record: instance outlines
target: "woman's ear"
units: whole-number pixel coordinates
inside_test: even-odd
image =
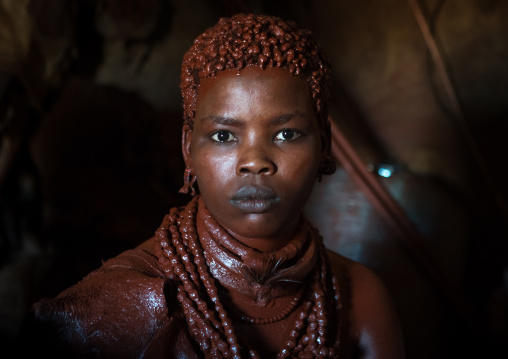
[[[328,116],[328,121],[326,121],[324,125],[320,130],[321,139],[322,143],[322,147],[320,163],[318,170],[318,180],[320,183],[322,179],[322,175],[330,175],[334,173],[336,169],[335,163],[331,155],[332,138],[331,131],[331,123],[332,119]]]
[[[185,164],[187,169],[190,169],[193,173],[193,168],[191,152],[192,129],[189,125],[185,124],[184,124],[182,128],[182,151]]]
[[[332,140],[331,127],[331,122],[334,120],[329,115],[327,119],[324,123],[324,125],[320,130],[322,142],[322,154],[323,158],[325,158],[330,157],[331,153]]]

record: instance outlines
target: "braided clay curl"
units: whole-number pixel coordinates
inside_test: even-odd
[[[183,109],[184,123],[192,128],[196,110],[196,102],[201,79],[216,77],[219,72],[226,70],[240,70],[248,66],[258,66],[263,69],[274,67],[283,68],[293,75],[305,80],[311,95],[319,125],[326,137],[323,144],[325,151],[329,153],[331,143],[330,126],[327,107],[329,96],[331,80],[331,71],[329,63],[325,55],[308,30],[297,28],[295,24],[273,16],[246,14],[239,14],[229,18],[221,18],[217,24],[198,36],[189,50],[185,53],[182,66],[180,87],[183,99]],[[332,174],[336,170],[333,161],[328,161],[320,170],[320,174]]]

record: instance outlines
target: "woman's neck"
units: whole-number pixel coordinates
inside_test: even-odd
[[[244,245],[257,250],[260,252],[267,253],[273,252],[287,245],[295,236],[297,231],[300,218],[296,217],[283,231],[276,233],[269,237],[260,238],[248,237],[241,236],[219,223],[231,236]]]

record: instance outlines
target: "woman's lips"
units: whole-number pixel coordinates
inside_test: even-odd
[[[243,187],[232,197],[231,201],[232,205],[247,213],[262,213],[267,211],[279,202],[279,198],[273,190],[269,187],[248,185],[248,186]]]

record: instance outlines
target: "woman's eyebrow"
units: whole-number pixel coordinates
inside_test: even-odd
[[[209,115],[204,117],[199,120],[201,123],[210,122],[214,124],[221,125],[242,127],[245,126],[245,121],[232,117],[225,116],[219,115]],[[269,124],[272,126],[276,126],[284,124],[288,122],[292,119],[296,117],[304,117],[307,115],[303,112],[299,111],[294,112],[277,116],[272,119]]]
[[[214,124],[223,125],[243,126],[243,124],[240,120],[230,117],[218,115],[210,115],[204,117],[200,119],[200,122],[210,122]]]
[[[297,117],[305,117],[305,113],[304,113],[300,111],[295,111],[295,112],[278,116],[272,120],[270,124],[274,126],[281,125],[286,123],[290,121],[292,118]]]

